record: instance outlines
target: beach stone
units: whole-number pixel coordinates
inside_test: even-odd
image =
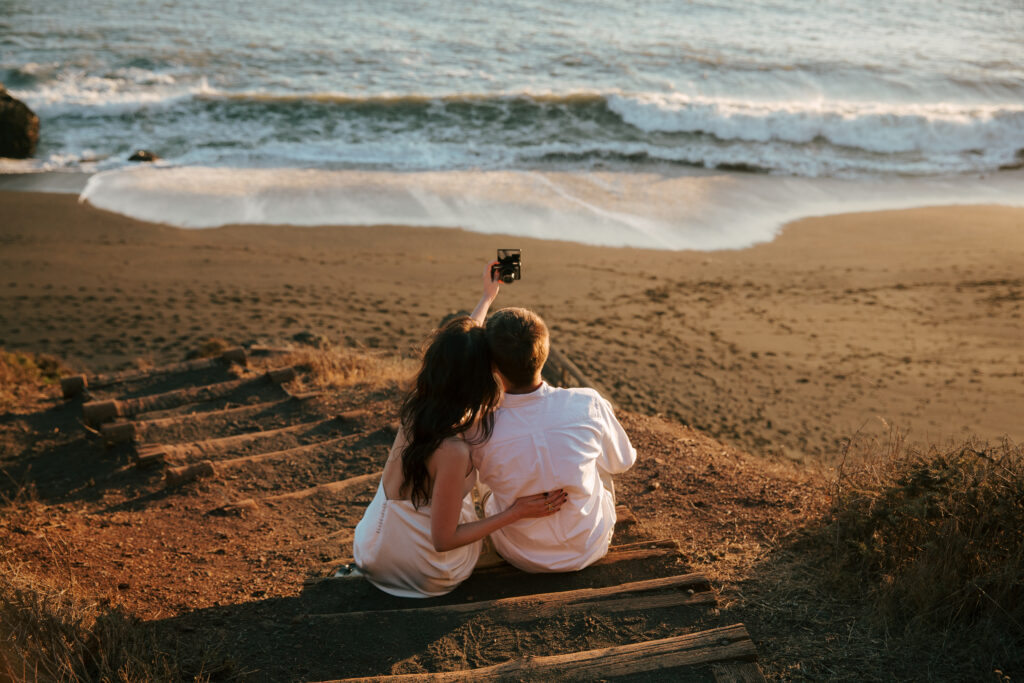
[[[0,157],[13,158],[28,158],[34,155],[39,138],[39,118],[27,105],[10,95],[4,87],[0,84]]]
[[[159,156],[150,151],[142,149],[138,149],[128,159],[128,161],[137,162],[153,162],[159,160]]]

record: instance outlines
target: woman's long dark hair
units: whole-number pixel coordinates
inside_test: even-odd
[[[426,350],[415,384],[406,397],[401,408],[400,417],[408,442],[402,452],[403,488],[411,487],[410,499],[417,508],[430,502],[431,495],[430,482],[426,462],[446,439],[474,429],[473,442],[480,443],[487,440],[493,431],[494,413],[501,399],[501,390],[494,377],[484,329],[468,317],[459,317],[450,321],[435,333]]]

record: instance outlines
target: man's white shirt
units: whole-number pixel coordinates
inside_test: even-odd
[[[529,394],[506,394],[496,414],[493,434],[487,442],[474,448],[472,457],[482,482],[492,490],[484,511],[488,517],[510,507],[518,497],[563,488],[569,497],[559,512],[544,518],[522,519],[490,535],[498,552],[513,565],[530,572],[572,571],[588,566],[606,554],[616,522],[615,502],[610,475],[626,471],[636,461],[636,453],[608,402],[592,389],[561,389],[545,384]]]

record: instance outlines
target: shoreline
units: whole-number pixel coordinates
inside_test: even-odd
[[[524,280],[504,289],[496,305],[533,307],[549,322],[554,343],[611,392],[622,408],[677,419],[756,453],[803,461],[831,461],[851,434],[884,435],[890,425],[909,431],[911,439],[939,440],[971,434],[1024,441],[1022,385],[1024,286],[1018,264],[1024,262],[1024,209],[989,206],[929,208],[804,219],[787,225],[775,240],[746,249],[706,252],[602,247],[443,228],[237,225],[194,231],[141,222],[84,205],[69,195],[9,191],[0,193],[0,210],[12,218],[0,230],[5,246],[0,257],[0,347],[51,353],[93,373],[125,366],[137,358],[156,363],[177,360],[207,337],[281,342],[304,330],[325,334],[334,344],[363,346],[412,355],[438,319],[451,311],[471,308],[477,297],[479,265],[492,258],[495,246],[518,246],[524,250]]]
[[[95,173],[80,171],[38,171],[40,172],[8,173],[0,172],[0,191],[39,192],[58,194],[80,194],[85,188],[89,180]]]
[[[906,177],[864,179],[808,178],[657,166],[583,171],[562,169],[409,171],[229,168],[140,164],[91,174],[44,173],[27,176],[0,177],[0,189],[79,193],[79,198],[94,207],[139,220],[190,229],[207,229],[239,224],[310,226],[340,225],[400,225],[420,227],[457,227],[480,234],[517,236],[601,246],[709,252],[746,248],[774,240],[784,226],[797,220],[856,212],[911,209],[933,206],[990,205],[1024,207],[1024,169],[1010,170],[992,176]]]

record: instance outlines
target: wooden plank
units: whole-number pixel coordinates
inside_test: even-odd
[[[247,364],[246,351],[241,346],[226,350],[215,357],[195,359],[144,370],[130,370],[93,376],[77,375],[60,379],[64,398],[70,398],[83,392],[89,387],[100,388],[172,374],[219,367],[235,363],[243,366]]]
[[[659,539],[661,540],[648,541],[612,546],[604,556],[587,567],[596,567],[612,565],[620,562],[633,561],[662,557],[670,557],[679,553],[679,543],[673,539]],[[496,581],[521,576],[524,572],[503,561],[501,563],[478,567],[473,574],[487,576],[489,580]],[[355,563],[351,557],[328,562],[334,567],[328,575],[318,580],[327,581],[333,580],[338,566],[343,566]]]
[[[669,577],[632,582],[601,588],[589,588],[462,603],[389,610],[378,610],[306,615],[309,619],[374,617],[463,615],[487,611],[496,619],[506,622],[519,622],[551,617],[565,611],[599,610],[603,612],[621,612],[658,606],[714,604],[715,598],[707,578],[699,574],[685,574]],[[661,593],[656,595],[643,595],[647,593]]]
[[[83,405],[83,415],[87,423],[97,425],[117,417],[132,417],[141,413],[178,407],[184,405],[217,399],[230,394],[242,388],[267,382],[282,383],[289,381],[295,377],[297,369],[289,367],[271,371],[255,377],[248,377],[195,387],[190,387],[133,399],[101,401],[90,402]]]
[[[339,494],[347,492],[351,488],[367,484],[379,479],[383,471],[374,472],[287,493],[266,497],[245,499],[218,508],[213,512],[221,514],[253,513],[263,504],[270,504],[290,500],[299,500],[320,494]]]
[[[361,486],[379,479],[383,473],[383,470],[320,485],[301,490],[259,499],[259,503],[270,503],[288,500],[297,500],[320,494],[336,494],[343,493],[354,487]]]
[[[197,463],[180,467],[169,468],[165,473],[165,486],[169,488],[179,486],[199,478],[204,478],[216,476],[216,471],[212,462],[208,460]]]
[[[680,636],[566,654],[516,659],[500,664],[476,669],[434,673],[376,676],[338,680],[330,683],[402,683],[474,681],[479,680],[514,681],[556,679],[562,681],[593,681],[658,670],[705,665],[723,661],[756,659],[756,650],[743,624],[728,626]]]
[[[370,416],[366,411],[352,411],[329,418],[267,430],[180,444],[151,444],[146,447],[146,455],[155,455],[161,452],[163,461],[171,461],[176,459],[201,458],[222,454],[232,449],[245,446],[262,439],[306,431],[310,431],[333,424],[339,426]]]
[[[755,662],[722,662],[724,663],[713,664],[711,668],[715,679],[716,683],[766,683],[766,679],[760,669],[759,665]]]
[[[629,561],[636,561],[661,557],[669,557],[677,554],[679,550],[678,543],[673,539],[659,541],[628,544],[609,549],[608,553],[598,560],[591,564],[586,568],[606,566]],[[511,576],[522,575],[522,571],[509,564],[506,563],[480,569],[476,573],[497,577],[498,574],[507,574]]]
[[[141,419],[103,424],[100,430],[108,444],[145,440],[148,434],[155,430],[178,426],[182,426],[219,418],[239,419],[286,407],[290,403],[299,402],[321,396],[325,392],[309,392],[290,396],[285,399],[224,409],[160,418]]]
[[[198,478],[211,477],[217,477],[226,469],[243,466],[277,458],[303,456],[320,448],[337,446],[347,441],[351,441],[366,436],[363,434],[352,434],[294,448],[216,461],[205,460],[201,462],[167,469],[165,476],[166,486],[171,487],[178,486]]]
[[[63,398],[70,399],[84,393],[87,385],[87,377],[84,375],[73,375],[75,376],[64,377],[60,379],[60,383],[62,391]]]

